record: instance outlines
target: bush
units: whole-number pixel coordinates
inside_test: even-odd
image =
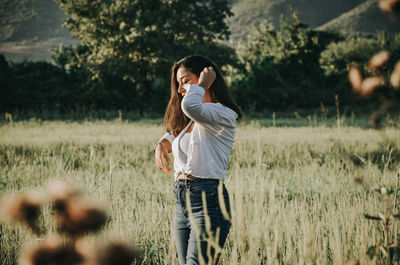
[[[341,42],[330,44],[324,52],[322,52],[320,61],[321,67],[329,80],[335,85],[337,91],[340,91],[341,97],[347,105],[354,106],[363,106],[376,108],[376,105],[380,103],[381,98],[372,96],[366,99],[352,92],[351,86],[348,80],[348,74],[350,66],[355,65],[362,71],[364,77],[370,74],[368,68],[368,62],[373,55],[383,50],[390,52],[390,58],[388,62],[380,68],[383,76],[389,76],[396,62],[400,60],[400,34],[391,36],[384,32],[380,32],[373,36],[352,36]],[[385,85],[380,88],[378,92],[385,96],[389,96],[386,91],[388,87]]]
[[[341,39],[338,35],[333,33],[311,30],[301,23],[297,12],[293,11],[289,19],[281,19],[280,31],[274,31],[266,27],[261,27],[254,33],[249,43],[241,53],[242,62],[246,65],[238,74],[232,83],[232,87],[238,99],[238,103],[245,109],[252,109],[256,111],[269,110],[276,110],[284,108],[314,108],[319,106],[321,102],[333,101],[335,92],[328,89],[327,80],[319,64],[319,56],[329,43]]]

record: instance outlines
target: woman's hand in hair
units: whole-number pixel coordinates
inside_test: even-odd
[[[206,89],[209,89],[216,78],[216,74],[213,68],[211,67],[205,67],[201,73],[200,74],[198,81],[198,85]]]
[[[158,168],[164,171],[168,174],[172,173],[171,172],[171,168],[167,167],[167,165],[165,164],[165,160],[169,165],[171,163],[171,159],[170,159],[168,147],[165,145],[169,145],[171,144],[167,141],[163,141],[163,144],[158,144],[155,149],[155,158]]]

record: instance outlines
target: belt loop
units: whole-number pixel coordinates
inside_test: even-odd
[[[184,177],[184,182],[186,189],[187,187],[187,174],[183,171],[182,173]]]

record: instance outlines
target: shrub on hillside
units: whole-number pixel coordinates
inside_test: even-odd
[[[364,95],[353,92],[347,77],[351,67],[355,66],[360,69],[362,76],[374,75],[378,74],[385,79],[389,79],[390,74],[395,67],[396,62],[400,60],[400,33],[393,36],[381,32],[376,35],[371,37],[353,36],[341,42],[331,44],[321,55],[321,66],[327,76],[338,89],[344,92],[343,99],[347,100],[346,105],[352,106],[369,105],[374,105],[381,104],[387,98],[393,97],[393,91],[387,82],[384,83],[370,95],[366,98],[362,98]],[[385,50],[390,56],[386,62],[376,70],[370,68],[369,63],[373,55]]]
[[[238,102],[244,109],[249,108],[258,111],[269,109],[275,110],[283,108],[308,108],[318,107],[321,102],[333,101],[336,91],[330,90],[324,74],[319,64],[319,56],[329,43],[339,40],[339,36],[333,33],[312,30],[300,21],[298,13],[294,11],[288,19],[281,19],[280,31],[274,31],[267,27],[261,27],[256,31],[246,47],[240,52],[242,61],[246,65],[238,73],[232,84],[232,88],[237,96]]]

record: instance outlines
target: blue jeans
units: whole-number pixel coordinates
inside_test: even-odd
[[[231,226],[230,219],[230,214],[229,195],[222,181],[209,179],[194,179],[190,180],[180,180],[176,181],[174,192],[176,201],[175,228],[176,247],[180,265],[209,264],[217,264],[221,250],[225,242]],[[223,186],[218,193],[219,183]]]

